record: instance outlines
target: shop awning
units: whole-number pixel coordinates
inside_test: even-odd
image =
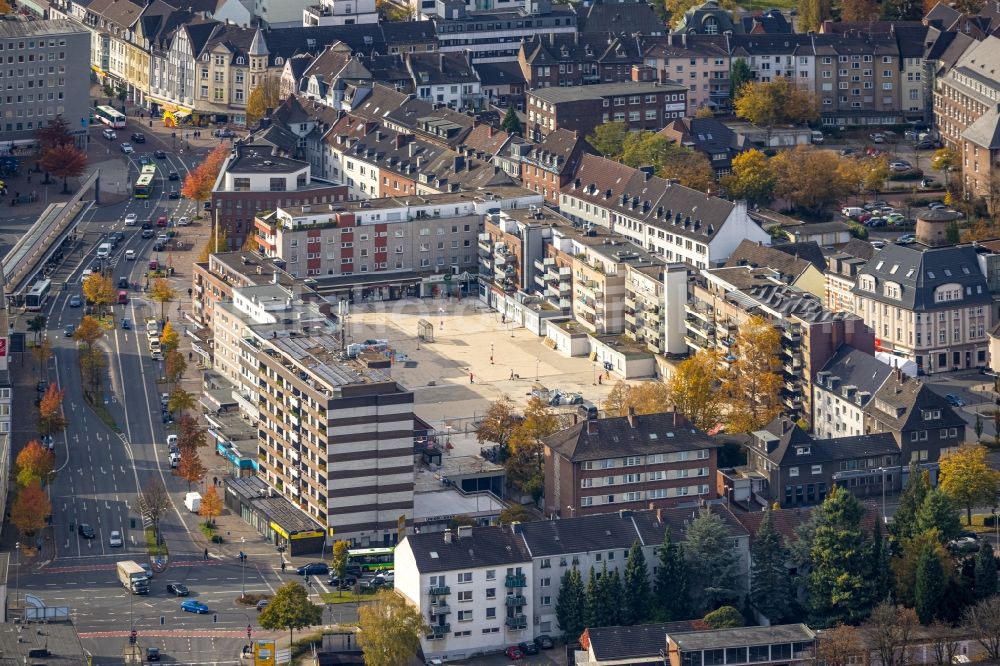
[[[173,113],[176,119],[182,119],[190,116],[191,115],[190,111],[183,110],[179,110]]]

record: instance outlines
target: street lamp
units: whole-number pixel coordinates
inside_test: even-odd
[[[241,574],[242,578],[241,585],[241,599],[245,598],[245,565],[246,555],[245,550],[241,550]],[[241,537],[241,544],[245,544],[245,537]]]
[[[998,547],[1000,547],[1000,521],[998,521],[997,509],[995,506],[991,511],[993,518],[994,525],[996,530],[996,539]]]
[[[19,600],[19,577],[20,565],[19,561],[20,547],[21,545],[19,541],[15,543],[16,557],[16,562],[15,585],[15,606],[19,608],[20,607]]]
[[[540,381],[539,380],[539,371],[540,359],[536,359],[536,382]]]

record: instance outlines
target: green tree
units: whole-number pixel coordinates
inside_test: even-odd
[[[573,567],[562,576],[556,607],[556,614],[558,623],[568,640],[574,640],[579,637],[586,627],[585,621],[586,613],[586,601],[582,576],[577,568]]]
[[[323,610],[321,606],[315,604],[310,601],[306,590],[299,582],[288,582],[280,587],[268,605],[258,614],[258,623],[262,628],[270,630],[280,630],[287,629],[290,633],[290,642],[293,642],[295,630],[300,629],[321,623]],[[359,611],[359,625],[361,624]]]
[[[939,487],[956,504],[966,510],[967,524],[971,524],[972,509],[976,506],[990,506],[996,501],[998,474],[990,465],[987,459],[987,451],[985,447],[977,445],[962,445],[958,450],[941,456],[940,461],[940,476]]]
[[[921,470],[918,463],[912,462],[909,467],[908,480],[907,484],[899,498],[899,504],[888,529],[893,540],[898,544],[914,536],[917,531],[917,514],[930,490],[929,473]]]
[[[477,439],[480,444],[493,443],[498,444],[504,457],[507,455],[507,446],[513,430],[524,419],[516,410],[516,406],[510,396],[502,394],[491,404],[484,414],[476,431]]]
[[[911,607],[915,605],[916,572],[921,555],[925,549],[930,548],[935,552],[941,561],[942,569],[952,577],[954,570],[954,563],[948,550],[943,546],[935,528],[924,532],[916,533],[913,537],[903,542],[898,549],[898,554],[891,560],[891,567],[894,575],[895,589],[895,598],[899,603]]]
[[[728,195],[734,199],[745,199],[751,204],[767,204],[773,199],[776,185],[776,178],[770,167],[769,159],[761,150],[752,149],[741,153],[733,158],[731,173],[723,177],[721,181]]]
[[[856,624],[866,617],[873,606],[870,564],[870,544],[861,526],[865,510],[858,500],[848,491],[834,486],[825,500],[814,512],[812,540],[810,546],[810,561],[812,568],[807,578],[808,604],[814,621],[818,626],[829,627],[840,623]]]
[[[621,613],[621,620],[623,625],[632,625],[644,623],[651,616],[648,570],[643,552],[637,540],[630,548],[625,568],[624,581],[624,603]]]
[[[751,590],[750,595],[753,606],[773,624],[781,624],[789,615],[793,598],[788,569],[789,554],[783,544],[783,539],[774,527],[771,511],[766,511],[751,548]]]
[[[832,11],[831,0],[797,0],[797,5],[799,20],[797,29],[801,32],[818,32],[821,25],[824,21],[832,17]]]
[[[522,126],[520,120],[513,107],[509,107],[504,116],[500,124],[501,129],[511,135],[520,135],[522,132]]]
[[[332,550],[332,569],[337,577],[343,578],[345,574],[348,563],[348,559],[350,546],[350,542],[343,540],[338,540],[333,545]]]
[[[738,609],[732,606],[726,605],[707,613],[702,620],[712,629],[742,628],[745,624],[745,619]]]
[[[602,626],[601,621],[603,614],[601,606],[602,603],[601,592],[594,567],[591,567],[584,593],[584,605],[583,603],[584,614],[583,619],[585,627]]]
[[[37,314],[30,318],[27,323],[27,330],[35,334],[35,340],[36,344],[40,344],[41,335],[45,330],[47,319],[45,315]]]
[[[915,609],[921,624],[927,625],[934,621],[939,606],[942,602],[947,588],[947,581],[939,559],[933,548],[928,546],[923,549],[918,560],[914,593],[915,599]]]
[[[780,348],[780,338],[777,329],[759,316],[753,316],[740,325],[732,351],[735,357],[724,380],[723,391],[730,407],[728,422],[730,432],[738,433],[753,432],[763,427],[782,411],[782,407],[779,398],[781,383],[779,354]]]
[[[739,598],[740,576],[738,555],[732,547],[732,538],[727,527],[718,514],[704,508],[687,528],[685,544],[685,556],[690,576],[689,592],[699,614]]]
[[[596,127],[591,135],[585,137],[589,144],[600,154],[615,160],[622,155],[625,141],[629,133],[627,124],[622,121],[617,122],[606,122]]]
[[[508,456],[504,463],[510,483],[523,492],[531,494],[537,500],[541,498],[544,486],[544,450],[543,439],[559,430],[559,420],[546,403],[539,398],[531,397],[526,407],[523,420],[515,427],[508,441]]]
[[[600,626],[618,626],[622,624],[621,617],[621,612],[624,606],[624,596],[621,578],[616,568],[608,571],[605,561],[599,583],[600,596],[602,600],[602,622]]]
[[[511,504],[501,511],[496,521],[501,525],[512,525],[514,522],[525,523],[536,521],[537,517],[521,504]]]
[[[377,593],[373,601],[361,605],[358,611],[358,641],[364,652],[364,662],[366,666],[397,666],[410,663],[420,648],[420,640],[430,630],[418,608],[406,602],[401,596],[390,590],[384,590]],[[317,624],[322,616],[322,606],[312,606],[318,611],[315,620],[309,624]]]
[[[743,86],[752,81],[753,76],[749,66],[745,58],[736,58],[732,60],[731,68],[730,85],[731,90],[729,95],[734,99],[738,96]]]
[[[874,525],[872,535],[870,565],[872,573],[872,599],[877,600],[883,600],[889,597],[893,590],[890,551],[887,541],[883,536],[881,520],[877,520]]]
[[[984,540],[975,558],[974,571],[974,591],[977,599],[983,599],[994,596],[997,592],[997,562],[993,548],[989,541]]]
[[[683,545],[674,542],[669,528],[665,530],[663,543],[658,553],[659,563],[655,573],[654,588],[654,595],[661,621],[675,621],[689,619],[690,613],[688,571]]]
[[[956,538],[961,531],[961,527],[956,508],[947,495],[938,488],[932,488],[927,494],[916,515],[916,527],[918,532],[925,532],[931,529],[936,529],[942,543],[946,543]]]

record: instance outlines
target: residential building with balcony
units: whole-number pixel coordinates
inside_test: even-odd
[[[821,298],[825,295],[824,280],[826,261],[819,245],[813,242],[788,243],[770,246],[745,240],[739,245],[726,262],[725,267],[748,266],[752,268],[763,267],[773,269],[782,281],[792,287]]]
[[[881,361],[873,355],[844,344],[837,351],[816,375],[812,384],[813,397],[812,434],[818,439],[865,435],[865,412],[876,393],[896,372],[891,366]]]
[[[669,80],[686,86],[688,107],[684,117],[693,116],[699,109],[708,108],[714,111],[724,112],[731,108],[730,56],[726,36],[679,33],[675,33],[658,40],[651,40],[642,57],[643,63],[655,71],[659,81]]]
[[[548,437],[544,441],[545,496],[544,511],[546,516],[555,517],[580,516],[656,506],[665,507],[716,498],[717,441],[695,429],[677,412],[664,413],[585,420]]]
[[[306,27],[311,26],[344,25],[374,23],[378,23],[378,15],[375,0],[320,0],[319,4],[310,5],[303,10],[302,19],[302,25]]]
[[[977,256],[977,249],[971,245],[941,246],[933,229],[938,229],[942,235],[954,218],[929,212],[918,219],[918,242],[911,245],[890,244],[880,250],[860,269],[853,291],[853,310],[875,331],[876,348],[916,362],[919,367],[927,374],[965,368],[983,367],[987,364],[988,332],[995,322],[989,286]]]
[[[781,335],[781,367],[782,383],[781,398],[787,412],[809,420],[812,415],[811,379],[827,362],[843,344],[849,344],[870,353],[874,353],[874,338],[871,330],[860,317],[849,313],[833,313],[823,308],[821,299],[807,292],[799,291],[785,284],[774,269],[740,266],[703,271],[691,290],[691,299],[686,308],[686,341],[691,351],[714,349],[720,351],[724,365],[736,359],[729,351],[735,342],[739,327],[753,316],[760,317],[777,328]]]
[[[488,216],[478,242],[480,298],[497,310],[504,310],[505,295],[532,291],[537,288],[535,277],[543,272],[547,241],[551,236],[553,226],[563,221],[561,216],[543,207],[540,195],[535,194],[539,201],[525,208],[510,208]]]
[[[527,122],[526,135],[538,139],[557,129],[576,131],[582,136],[588,135],[600,124],[611,121],[625,122],[631,131],[646,130],[658,131],[673,120],[684,117],[687,111],[687,87],[671,82],[631,82],[605,83],[585,86],[542,88],[526,91]]]
[[[222,166],[211,195],[213,213],[216,233],[223,235],[230,249],[242,248],[247,238],[253,235],[254,217],[265,211],[272,211],[282,206],[320,205],[346,201],[349,189],[344,185],[312,179],[310,163],[283,156],[267,144],[238,144]]]
[[[425,658],[465,659],[486,653],[502,651],[506,646],[533,639],[534,596],[531,592],[534,585],[531,556],[521,536],[508,527],[462,527],[456,531],[430,532],[407,535],[394,550],[395,590],[419,611],[430,630],[420,641]]]
[[[884,125],[897,124],[904,121],[900,97],[905,78],[899,46],[894,34],[861,31],[853,33],[813,36],[815,57],[815,92],[818,100],[821,120],[824,125]]]
[[[687,303],[688,266],[681,263],[654,265],[626,264],[625,299],[625,337],[638,343],[644,343],[651,353],[664,355],[679,356],[687,354],[683,323],[684,315],[683,304]]]
[[[303,331],[263,340],[256,352],[259,410],[259,474],[270,487],[323,527],[324,533],[362,547],[395,545],[400,526],[413,523],[413,395],[384,372],[342,354],[340,337]]]
[[[749,470],[767,479],[758,493],[770,503],[779,503],[782,508],[821,504],[835,484],[864,499],[901,491],[902,473],[899,450],[892,435],[888,433],[874,433],[828,439],[813,438],[786,416],[778,416],[765,428],[753,433],[747,448]]]
[[[256,241],[263,255],[280,259],[293,277],[354,279],[360,281],[406,277],[417,284],[422,276],[443,273],[456,274],[473,269],[478,265],[477,248],[487,212],[497,207],[503,210],[540,202],[540,197],[519,187],[507,186],[481,192],[459,192],[421,196],[412,194],[405,198],[389,197],[333,204],[283,207],[255,219]],[[378,293],[379,300],[399,298],[411,292],[388,287]]]
[[[573,8],[546,0],[526,0],[521,7],[509,6],[515,3],[496,0],[497,8],[472,11],[468,11],[466,4],[469,0],[434,0],[434,12],[440,51],[446,52],[467,52],[473,63],[488,62],[517,62],[522,40],[533,35],[546,36],[553,34],[574,34],[577,30],[577,16]],[[418,0],[423,4],[433,0]]]
[[[745,202],[732,202],[699,192],[653,175],[651,168],[636,169],[600,156],[583,154],[570,184],[563,187],[560,196],[560,212],[571,220],[584,224],[589,223],[608,229],[669,262],[684,262],[695,268],[703,269],[721,265],[744,239],[769,245],[770,237],[748,214]]]
[[[783,77],[810,91],[816,91],[816,60],[812,34],[734,34],[729,36],[729,43],[731,62],[742,58],[747,64],[754,80],[765,82],[773,81],[776,77]]]
[[[901,454],[901,461],[904,468],[914,463],[930,473],[932,483],[936,483],[940,457],[947,452],[953,451],[966,442],[966,422],[952,407],[944,397],[934,391],[920,379],[907,377],[904,373],[897,373],[877,391],[865,411],[865,423],[866,433],[888,433],[892,435]]]

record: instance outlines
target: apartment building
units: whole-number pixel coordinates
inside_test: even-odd
[[[400,526],[413,521],[413,395],[383,371],[369,368],[363,361],[344,357],[341,338],[326,334],[312,335],[306,330],[259,341],[247,341],[247,353],[257,357],[259,414],[259,475],[276,491],[325,528],[327,534],[362,547],[395,544]]]
[[[835,485],[846,489],[863,499],[901,491],[900,453],[892,434],[878,433],[822,439],[812,437],[786,416],[778,416],[764,429],[754,432],[747,448],[749,469],[766,478],[760,494],[770,502],[777,502],[783,508],[821,504]]]
[[[703,35],[682,33],[669,35],[662,39],[650,42],[643,54],[643,63],[654,70],[661,81],[669,80],[686,86],[688,107],[684,116],[693,116],[699,109],[708,108],[714,111],[724,112],[731,108],[730,56],[726,37],[719,35]]]
[[[966,443],[966,424],[963,418],[953,410],[944,397],[934,391],[920,379],[907,377],[904,373],[897,373],[880,387],[866,409],[865,418],[866,433],[890,433],[894,439],[901,455],[901,463],[904,468],[913,463],[930,472],[932,483],[936,483],[940,456]]]
[[[640,40],[623,36],[573,33],[534,35],[525,38],[518,53],[518,64],[524,77],[527,88],[565,87],[605,83],[631,81],[633,67],[643,63]]]
[[[478,108],[482,102],[481,80],[473,66],[468,52],[448,52],[443,50],[437,53],[410,53],[405,56],[406,67],[409,72],[419,99],[436,104],[443,104],[454,109]]]
[[[424,657],[452,660],[503,650],[507,645],[533,640],[533,597],[530,593],[535,583],[531,571],[531,556],[522,538],[508,528],[462,526],[454,533],[450,530],[409,535],[395,548],[394,563],[396,574],[394,588],[419,610],[430,631],[421,641]]]
[[[510,208],[488,216],[477,243],[480,297],[493,307],[499,310],[505,294],[534,289],[534,276],[540,272],[536,264],[543,261],[546,251],[547,239],[551,238],[553,226],[560,223],[562,218],[557,214],[544,208],[540,197],[536,203],[529,204],[525,209]]]
[[[313,26],[342,25],[378,23],[378,14],[375,0],[321,0],[318,4],[310,5],[303,10],[302,17],[302,25],[306,27]]]
[[[725,267],[748,266],[752,268],[764,267],[775,270],[783,282],[795,288],[821,298],[825,295],[825,286],[824,271],[826,264],[821,247],[814,242],[787,243],[771,246],[744,240],[739,245],[726,262]]]
[[[694,282],[690,301],[685,308],[686,343],[693,351],[715,349],[723,353],[723,363],[735,360],[726,350],[734,343],[739,327],[752,316],[758,316],[774,325],[781,334],[782,387],[781,399],[788,412],[809,420],[812,414],[811,378],[824,366],[842,344],[849,344],[872,353],[874,349],[874,338],[871,330],[860,317],[849,313],[833,313],[823,308],[821,299],[811,294],[793,289],[784,283],[772,268],[737,267],[704,270]]]
[[[522,39],[533,35],[572,34],[577,31],[577,15],[571,6],[554,4],[549,0],[526,0],[523,7],[501,6],[501,0],[497,0],[498,8],[473,11],[467,10],[467,0],[436,0],[434,9],[439,49],[444,52],[468,52],[473,63],[492,62],[517,62]]]
[[[583,154],[570,184],[563,187],[560,194],[560,210],[569,219],[584,224],[589,223],[608,229],[669,262],[684,262],[700,270],[723,263],[744,239],[769,245],[771,237],[748,215],[745,203],[729,201],[699,192],[653,175],[651,168],[637,169],[599,156]]]
[[[895,373],[894,369],[871,354],[845,344],[838,350],[815,376],[812,384],[813,398],[812,433],[818,439],[830,439],[836,437],[865,435],[865,410],[879,389]]]
[[[624,337],[639,343],[645,343],[650,352],[663,355],[680,356],[688,353],[684,335],[683,306],[687,301],[688,266],[682,263],[659,264],[655,263],[649,266],[626,264],[624,313],[625,325]]]
[[[854,296],[852,292],[860,270],[874,255],[875,250],[871,243],[857,239],[853,239],[836,251],[827,257],[827,269],[824,275],[824,306],[831,311],[853,311]]]
[[[207,262],[195,262],[192,268],[192,315],[196,323],[204,330],[211,331],[214,325],[214,314],[216,306],[223,302],[231,302],[233,298],[233,290],[272,282],[288,287],[294,285],[294,280],[281,268],[281,259],[269,259],[255,252],[241,251],[214,253],[209,255]]]
[[[901,111],[900,96],[904,74],[898,47],[894,34],[860,33],[814,36],[816,90],[822,122],[826,125],[885,125],[902,123],[904,118]]]
[[[672,142],[689,148],[704,155],[708,160],[718,178],[731,173],[732,161],[736,156],[750,148],[750,142],[746,137],[735,132],[723,123],[713,118],[684,118],[672,121],[659,134]]]
[[[934,92],[934,119],[944,142],[957,149],[964,155],[962,137],[966,130],[987,113],[995,110],[1000,99],[1000,81],[984,73],[995,71],[1000,64],[1000,39],[991,35],[979,41],[968,41],[964,52],[946,72],[936,78],[937,87]]]
[[[594,152],[582,135],[576,131],[558,129],[548,134],[537,144],[516,144],[514,153],[521,161],[520,173],[521,181],[525,187],[543,195],[547,203],[558,206],[560,189],[570,181],[582,155]]]
[[[781,76],[794,82],[798,85],[811,91],[816,90],[816,54],[812,35],[802,34],[757,34],[741,35],[735,34],[728,37],[731,62],[740,59],[746,62],[751,72],[753,79],[766,82]]]
[[[281,206],[319,205],[346,201],[349,189],[344,185],[316,181],[312,178],[310,163],[281,156],[269,145],[250,143],[237,145],[222,167],[212,192],[211,197],[216,233],[223,234],[229,249],[242,248],[248,236],[253,236],[253,218],[264,211],[271,211]]]
[[[707,435],[696,430],[677,412],[637,415],[632,412],[628,416],[602,419],[590,418],[545,438],[545,515],[553,517],[596,514],[621,509],[639,509],[654,506],[672,506],[693,500],[714,499],[718,443]]]
[[[256,240],[264,256],[280,258],[292,277],[353,276],[360,278],[407,272],[421,274],[462,272],[477,265],[477,239],[484,229],[484,216],[493,208],[525,207],[541,200],[537,195],[517,187],[502,187],[486,192],[459,192],[426,196],[412,195],[404,199],[394,197],[316,206],[282,207],[255,220],[257,232]],[[382,298],[396,299],[405,294],[387,289]]]
[[[538,139],[557,129],[576,131],[585,136],[602,123],[612,121],[626,122],[630,131],[645,130],[658,131],[672,120],[683,117],[687,110],[687,87],[669,82],[660,84],[654,81],[599,84],[578,87],[544,88],[526,91],[526,103],[528,122],[526,132]]]
[[[853,309],[875,332],[876,348],[916,362],[919,367],[927,374],[963,368],[983,367],[987,364],[988,332],[993,327],[992,297],[975,248],[968,245],[941,245],[947,227],[953,220],[952,215],[927,212],[918,223],[918,243],[907,245],[891,244],[880,250],[860,269],[853,291]]]
[[[61,115],[81,146],[86,142],[86,131],[91,111],[89,88],[90,37],[86,31],[70,20],[35,20],[14,19],[0,21],[0,85],[4,89],[0,96],[0,125],[5,143],[9,146],[34,143],[35,132]]]

